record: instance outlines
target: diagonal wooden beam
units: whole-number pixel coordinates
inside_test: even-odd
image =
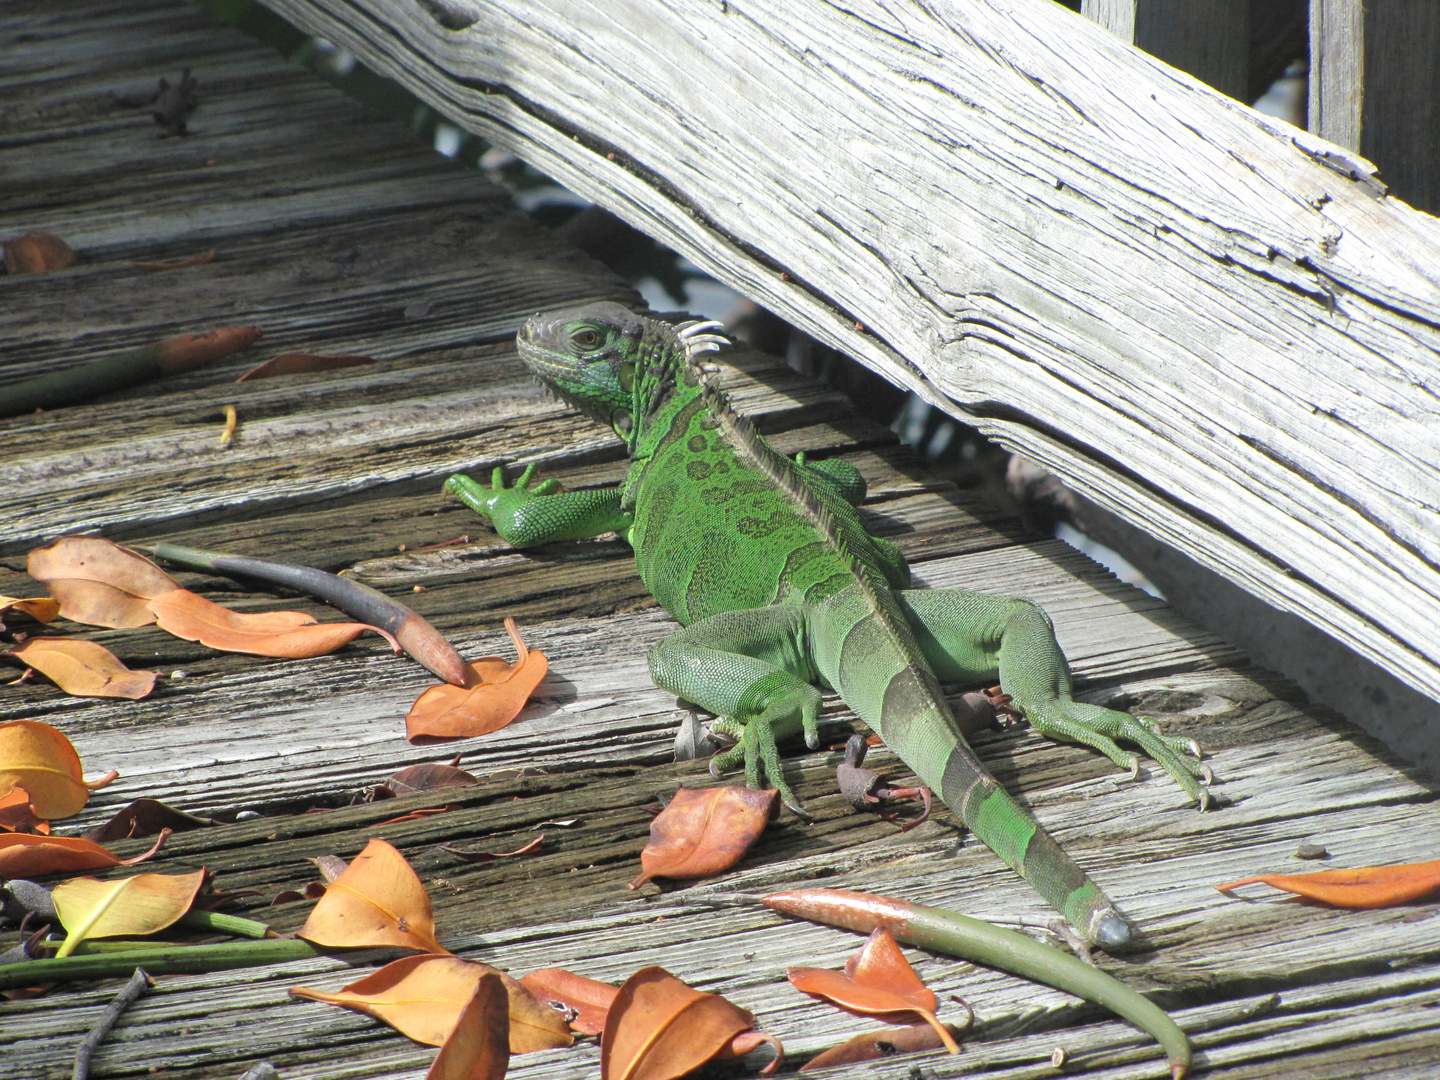
[[[278,12],[400,81],[447,115],[659,238],[767,307],[1064,477],[1074,488],[1278,607],[1295,612],[1436,699],[1440,695],[1440,222],[1389,196],[1367,161],[1218,94],[1048,0],[881,3],[519,0],[266,0]]]

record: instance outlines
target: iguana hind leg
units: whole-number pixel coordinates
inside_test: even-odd
[[[818,746],[818,717],[822,695],[808,680],[814,677],[804,653],[804,614],[798,608],[775,606],[719,613],[699,621],[657,643],[649,653],[650,674],[658,685],[718,716],[714,730],[740,739],[737,746],[712,758],[711,771],[717,773],[744,762],[747,786],[779,788],[784,803],[803,815],[803,809],[784,778],[776,741],[804,732],[809,746]]]
[[[1210,781],[1210,770],[1198,760],[1200,749],[1193,739],[1159,734],[1154,723],[1127,713],[1072,699],[1070,672],[1045,611],[1030,601],[989,596],[961,590],[902,590],[897,596],[933,669],[942,681],[971,682],[998,678],[1001,686],[1038,732],[1059,740],[1090,746],[1133,775],[1138,774],[1139,756],[1119,746],[1117,740],[1133,743],[1162,767],[1205,810],[1211,798],[1200,780]]]

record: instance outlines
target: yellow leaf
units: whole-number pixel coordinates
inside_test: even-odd
[[[384,840],[372,837],[367,846],[329,886],[297,935],[305,939],[328,947],[395,946],[448,955],[448,951],[436,942],[431,902],[423,886],[400,852]]]
[[[206,875],[203,869],[189,874],[177,875],[143,874],[117,881],[104,881],[93,878],[78,878],[62,883],[53,890],[52,895],[58,917],[67,930],[67,937],[56,954],[56,958],[67,956],[84,940],[89,938],[150,935],[173,924],[188,911]]]
[[[111,773],[90,784],[83,781],[80,758],[65,734],[48,724],[31,720],[17,720],[0,725],[0,798],[19,787],[29,791],[36,815],[47,820],[65,818],[77,813],[86,805],[90,791],[114,780],[118,774]]]

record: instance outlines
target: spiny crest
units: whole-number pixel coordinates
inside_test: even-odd
[[[704,402],[725,437],[743,461],[761,473],[809,518],[813,526],[830,541],[831,547],[844,558],[856,581],[875,606],[884,606],[865,567],[850,549],[831,510],[805,483],[798,467],[764,440],[749,419],[735,411],[727,396],[709,376],[719,370],[716,365],[696,361],[697,354],[716,350],[729,340],[711,331],[721,328],[719,323],[683,323],[676,333],[686,345],[686,360],[698,370]]]

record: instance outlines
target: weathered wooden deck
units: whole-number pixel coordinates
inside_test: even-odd
[[[678,709],[645,675],[644,649],[668,630],[618,541],[563,545],[519,555],[439,491],[448,472],[537,459],[569,486],[615,481],[624,472],[615,441],[542,395],[522,372],[510,339],[533,310],[602,298],[639,302],[626,284],[512,212],[506,194],[177,0],[11,0],[0,19],[0,234],[48,229],[79,250],[82,265],[51,275],[0,278],[0,377],[7,380],[169,335],[231,322],[263,325],[265,342],[214,367],[81,406],[0,422],[0,594],[31,595],[23,553],[62,532],[92,531],[135,544],[163,540],[357,571],[432,619],[467,656],[510,651],[499,623],[508,614],[552,661],[539,701],[510,729],[451,747],[411,748],[400,718],[430,676],[365,639],[331,657],[294,663],[217,654],[153,630],[79,632],[168,677],[141,703],[75,699],[34,683],[0,691],[0,719],[43,718],[71,736],[90,771],[122,772],[71,825],[91,825],[140,795],[220,816],[255,808],[265,817],[173,837],[154,869],[177,872],[205,865],[258,916],[291,931],[310,904],[265,905],[315,876],[305,856],[355,853],[375,834],[399,846],[431,890],[442,940],[458,952],[518,972],[551,965],[614,981],[651,962],[748,1007],[799,1056],[873,1026],[800,996],[783,981],[787,964],[838,966],[858,943],[852,935],[750,912],[686,905],[686,893],[822,883],[891,893],[999,920],[1052,915],[1022,882],[942,816],[909,834],[850,812],[833,790],[834,752],[799,753],[788,760],[817,823],[784,817],[730,876],[662,897],[628,892],[656,793],[709,781],[703,765],[667,763]],[[1211,884],[1255,873],[1316,868],[1293,857],[1300,841],[1324,843],[1338,867],[1436,858],[1438,792],[1339,719],[1306,711],[1276,679],[1059,543],[1030,535],[932,479],[890,435],[769,358],[738,348],[723,355],[733,395],[781,448],[847,456],[870,478],[872,519],[907,552],[923,581],[1028,595],[1047,605],[1089,698],[1123,703],[1203,742],[1228,805],[1201,816],[1157,769],[1131,784],[1099,757],[1015,730],[978,739],[980,754],[1143,928],[1155,951],[1100,965],[1157,996],[1195,1037],[1200,1076],[1434,1077],[1440,1060],[1440,904],[1348,913],[1274,899],[1224,899]],[[434,1053],[357,1014],[288,998],[289,985],[339,986],[354,976],[340,961],[324,960],[166,980],[127,1014],[95,1059],[95,1077],[231,1078],[267,1058],[285,1079],[421,1076]],[[1071,1071],[1110,1079],[1167,1075],[1151,1040],[1068,996],[954,961],[911,953],[934,988],[972,1002],[980,1030],[960,1057],[924,1057],[925,1076],[1049,1077],[1051,1048],[1067,1047]],[[67,1077],[75,1043],[117,988],[108,983],[0,1005],[0,1076]],[[440,800],[460,808],[424,821],[375,827],[434,795],[345,808],[354,792],[405,765],[459,752],[484,783]],[[201,84],[190,136],[161,139],[147,112],[116,103],[190,67]],[[263,357],[295,350],[374,354],[377,366],[237,385],[234,376]],[[515,1058],[513,1076],[595,1075],[597,1051],[584,1047]],[[446,841],[505,851],[544,831],[539,855],[468,866],[434,848]],[[274,607],[276,598],[213,579],[182,577],[238,608]],[[212,264],[154,275],[127,263],[219,249]],[[908,1076],[918,1058],[862,1067],[864,1076]],[[228,448],[218,441],[224,405],[235,405],[241,426]],[[832,702],[826,742],[842,743],[850,714]],[[474,542],[418,551],[466,532]]]

